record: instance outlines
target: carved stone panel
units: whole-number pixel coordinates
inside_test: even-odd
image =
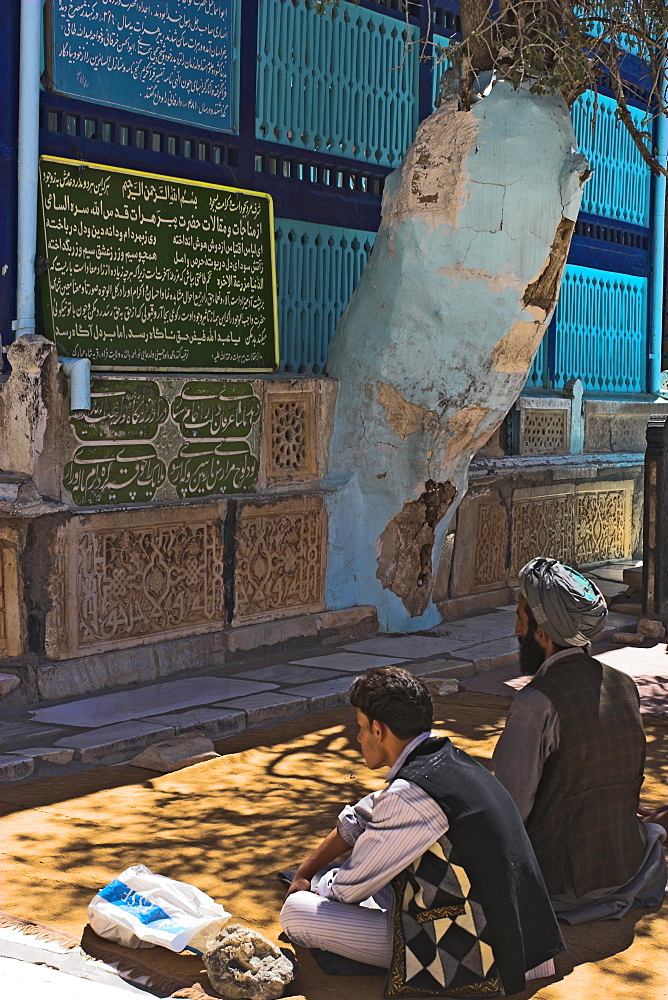
[[[259,467],[259,438],[261,403],[256,391],[258,383],[226,380],[102,376],[92,379],[91,411],[70,419],[69,459],[62,474],[65,497],[78,507],[190,498],[250,491],[257,482]]]
[[[578,490],[575,498],[575,551],[577,561],[583,564],[607,560],[631,558],[632,510],[633,483],[608,483],[595,490],[589,489]]]
[[[568,414],[565,409],[524,409],[523,414],[521,441],[521,453],[527,455],[553,455],[567,453],[569,449],[567,436]]]
[[[476,588],[484,588],[504,581],[506,576],[507,543],[508,539],[508,516],[505,506],[499,501],[485,503],[479,503],[478,510],[475,555],[475,567],[474,584]]]
[[[264,444],[266,459],[267,483],[296,482],[312,479],[316,474],[315,394],[314,389],[298,392],[282,392],[273,389],[265,393],[264,434]]]
[[[561,491],[552,493],[549,487],[544,489],[517,490],[514,495],[512,510],[511,575],[516,579],[519,569],[529,560],[537,556],[547,556],[567,562],[572,562],[574,549],[573,501],[573,486],[567,486]]]
[[[326,562],[326,514],[321,497],[308,496],[259,505],[246,504],[240,505],[236,535],[235,607],[234,624],[244,624],[314,612],[324,609],[324,578]]]
[[[0,524],[0,657],[8,657],[19,656],[25,652],[26,638],[26,620],[20,563],[21,555],[25,541],[25,527],[15,529],[7,525]]]
[[[222,629],[224,625],[223,602],[223,557],[222,526],[225,504],[208,505],[119,512],[72,518],[62,530],[62,555],[58,551],[58,541],[53,565],[52,608],[47,623],[47,655],[56,660]],[[58,577],[65,580],[64,594],[59,594]]]
[[[581,565],[614,559],[631,558],[633,481],[621,481],[565,485],[516,491],[513,500],[513,514],[511,574],[516,578],[519,570],[528,560],[536,556],[549,556],[565,562]]]
[[[3,547],[0,542],[0,656],[5,657],[9,655],[7,649],[7,631],[5,615],[5,593],[6,589],[5,578],[3,563]]]

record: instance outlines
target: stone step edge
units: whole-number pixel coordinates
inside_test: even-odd
[[[321,642],[327,644],[339,638],[343,641],[365,638],[378,632],[377,612],[374,606],[354,606],[348,608],[324,611],[237,626],[230,629],[141,644],[121,649],[87,654],[81,657],[12,666],[21,680],[26,703],[33,705],[87,695],[95,695],[131,684],[146,683],[186,673],[188,664],[195,664],[197,670],[213,669],[236,662],[253,653],[260,654],[276,646],[308,640],[315,645]]]
[[[73,761],[63,764],[44,764],[37,758],[26,758],[22,750],[0,752],[0,757],[16,757],[15,765],[6,761],[0,764],[0,785],[17,783],[30,777],[35,778],[72,773],[115,764],[126,763],[142,749],[165,738],[164,734],[158,737],[142,736],[131,740],[131,745],[124,749],[120,748],[117,740],[110,743],[115,749],[105,758],[102,743],[94,761],[83,764],[75,752]],[[315,714],[348,704],[348,690],[334,690],[309,698],[299,699],[307,702],[306,710],[282,715],[263,714],[256,711],[246,713],[246,725],[231,732],[211,737],[214,743],[229,736],[261,729],[268,726]],[[434,673],[443,679],[450,677],[467,677],[479,673],[487,673],[490,669],[498,669],[509,665],[509,659],[517,654],[503,654],[498,657],[479,661],[480,667],[477,671],[473,662],[465,661],[446,668],[439,666],[439,658],[435,658]],[[169,727],[173,736],[193,732],[193,724]],[[146,717],[143,721],[150,723],[153,717]]]

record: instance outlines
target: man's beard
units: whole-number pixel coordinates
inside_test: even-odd
[[[518,636],[519,646],[519,658],[521,673],[524,675],[535,675],[545,659],[545,652],[536,639],[534,633],[528,633],[523,636]]]

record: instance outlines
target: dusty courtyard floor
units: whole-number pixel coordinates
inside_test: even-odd
[[[2,792],[2,856],[0,864],[0,908],[11,914],[50,925],[81,940],[86,924],[86,906],[97,890],[131,864],[144,863],[154,871],[195,884],[231,910],[233,917],[276,939],[281,931],[277,919],[283,893],[274,873],[282,867],[293,867],[333,825],[340,806],[383,784],[382,777],[369,773],[360,757],[351,709],[342,708],[220,741],[215,748],[225,757],[162,776],[125,765],[3,787]],[[564,929],[569,951],[557,960],[557,979],[536,981],[522,996],[546,1000],[603,997],[607,1000],[664,1000],[668,987],[666,915],[639,911],[629,919]],[[511,700],[491,695],[465,692],[436,700],[437,729],[483,762],[489,760]],[[311,1000],[375,1000],[383,995],[380,977],[328,977],[319,971],[307,951],[297,949],[301,966],[291,992]],[[657,804],[666,799],[665,764],[668,757],[668,721],[647,716],[648,756],[643,802]],[[179,985],[206,983],[201,960],[158,950],[131,953]],[[93,952],[98,944],[87,930],[83,939]]]

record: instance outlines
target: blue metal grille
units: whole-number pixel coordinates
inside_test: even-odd
[[[414,137],[418,122],[419,29],[400,20],[345,2],[325,8],[320,14],[311,0],[263,0],[258,9],[258,56],[256,102],[256,136],[261,139],[268,139],[300,149],[317,150],[385,166],[397,166]]]
[[[449,36],[439,35],[435,33],[432,35],[433,41],[432,91],[432,106],[435,106],[435,102],[438,92],[441,78],[443,74],[451,65],[448,59],[444,58],[441,49],[449,46],[450,40]]]
[[[650,173],[628,132],[615,116],[616,102],[612,99],[599,94],[593,135],[592,122],[594,118],[595,96],[592,91],[587,91],[575,103],[572,109],[572,119],[579,146],[588,158],[594,174],[584,187],[581,210],[589,214],[622,220],[643,227],[649,226],[650,197]],[[629,110],[636,126],[643,129],[644,113],[631,106]]]
[[[567,264],[556,311],[555,355],[552,385],[560,389],[569,379],[580,378],[586,390],[620,393],[643,392],[646,386],[647,340],[647,279],[628,275]]]
[[[372,248],[376,234],[371,232],[298,222],[290,219],[276,219],[276,249],[281,369],[288,372],[322,372],[326,364],[328,346],[340,317],[355,289]]]
[[[548,387],[547,353],[548,343],[548,333],[546,332],[537,351],[524,388],[544,388]]]

